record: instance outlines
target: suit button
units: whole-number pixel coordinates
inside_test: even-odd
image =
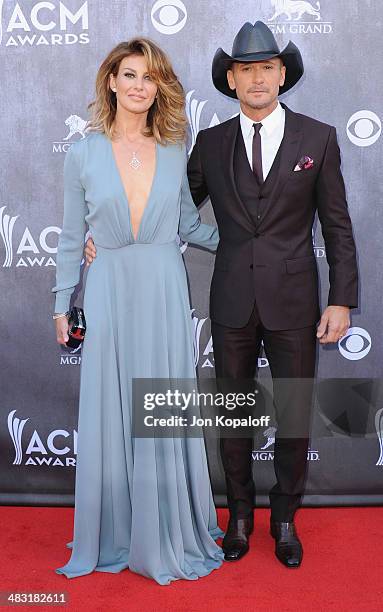
[[[258,238],[260,236],[259,232],[255,232],[254,235],[255,238]]]
[[[261,215],[257,215],[257,218],[258,220],[261,219]]]
[[[250,264],[250,268],[252,271],[253,267],[253,264]]]
[[[259,197],[260,201],[261,200],[265,198],[265,195],[260,194]]]

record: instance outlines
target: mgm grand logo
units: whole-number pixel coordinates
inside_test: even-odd
[[[66,135],[59,141],[54,141],[52,151],[54,153],[66,153],[69,149],[72,143],[70,142],[74,137],[74,140],[81,140],[85,138],[87,134],[87,121],[83,119],[77,114],[72,114],[67,117],[65,121],[66,131]]]
[[[264,431],[263,434],[266,439],[265,444],[258,450],[252,450],[252,459],[255,461],[274,461],[274,451],[273,447],[275,443],[275,434],[278,429],[274,427],[270,427]],[[307,457],[308,461],[319,461],[320,459],[318,450],[309,449]]]
[[[316,232],[314,226],[312,229],[312,237],[313,251],[316,258],[325,258],[326,256],[326,252],[325,247],[323,243],[323,238],[322,241],[319,237],[319,242],[316,236]]]
[[[307,0],[270,0],[272,6],[273,14],[268,20],[270,29],[276,34],[331,34],[333,30],[331,22],[322,20],[321,13],[321,6],[319,1],[313,3]]]

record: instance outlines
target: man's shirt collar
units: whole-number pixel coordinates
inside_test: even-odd
[[[262,133],[264,133],[269,137],[280,124],[283,119],[284,111],[280,103],[278,101],[277,107],[266,117],[261,121],[262,125]],[[259,123],[251,119],[240,110],[240,122],[242,133],[245,138],[249,138],[253,136],[253,123]]]

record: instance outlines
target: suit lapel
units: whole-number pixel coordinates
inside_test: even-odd
[[[222,167],[227,181],[235,197],[234,201],[236,217],[247,229],[254,230],[254,224],[248,211],[238,192],[236,185],[234,174],[234,155],[236,142],[238,131],[240,128],[239,116],[235,116],[232,120],[228,122],[223,138],[221,153],[222,153]],[[238,210],[242,211],[242,215],[238,216]]]
[[[284,136],[281,145],[279,167],[275,183],[270,195],[267,199],[267,203],[262,216],[262,220],[259,225],[261,225],[267,215],[273,208],[278,199],[283,188],[298,160],[300,146],[302,138],[302,132],[299,117],[291,111],[283,104],[282,105],[285,110],[285,127]]]

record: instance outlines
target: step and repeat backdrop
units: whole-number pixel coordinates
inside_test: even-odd
[[[87,105],[93,98],[97,69],[113,45],[137,35],[149,36],[168,53],[185,90],[189,128],[188,150],[192,150],[198,131],[215,125],[238,113],[238,104],[215,91],[211,79],[211,61],[218,46],[230,53],[235,34],[245,21],[264,20],[273,31],[282,49],[291,38],[301,50],[305,66],[305,77],[282,100],[292,109],[336,126],[342,154],[342,164],[357,247],[361,281],[360,308],[352,313],[352,327],[338,345],[318,349],[318,379],[305,504],[366,504],[383,502],[383,394],[380,383],[383,357],[382,326],[383,251],[382,142],[381,131],[383,88],[381,31],[383,16],[381,3],[322,0],[183,0],[21,0],[0,0],[0,341],[0,504],[73,504],[77,438],[76,426],[81,351],[67,351],[57,345],[52,320],[56,252],[63,211],[63,160],[72,143],[86,136]],[[195,360],[200,378],[214,377],[214,354],[211,340],[208,301],[214,255],[181,243],[190,283],[191,312],[195,333]],[[254,437],[253,463],[259,504],[268,503],[266,494],[273,482],[273,456],[275,423]],[[225,503],[225,487],[217,440],[207,439],[209,462],[216,503]],[[321,280],[322,306],[326,306],[328,287],[326,252],[318,221],[313,226],[313,244]],[[260,378],[270,377],[266,356],[259,356]],[[204,221],[215,222],[209,201],[200,210]],[[81,304],[82,285],[75,300]]]

